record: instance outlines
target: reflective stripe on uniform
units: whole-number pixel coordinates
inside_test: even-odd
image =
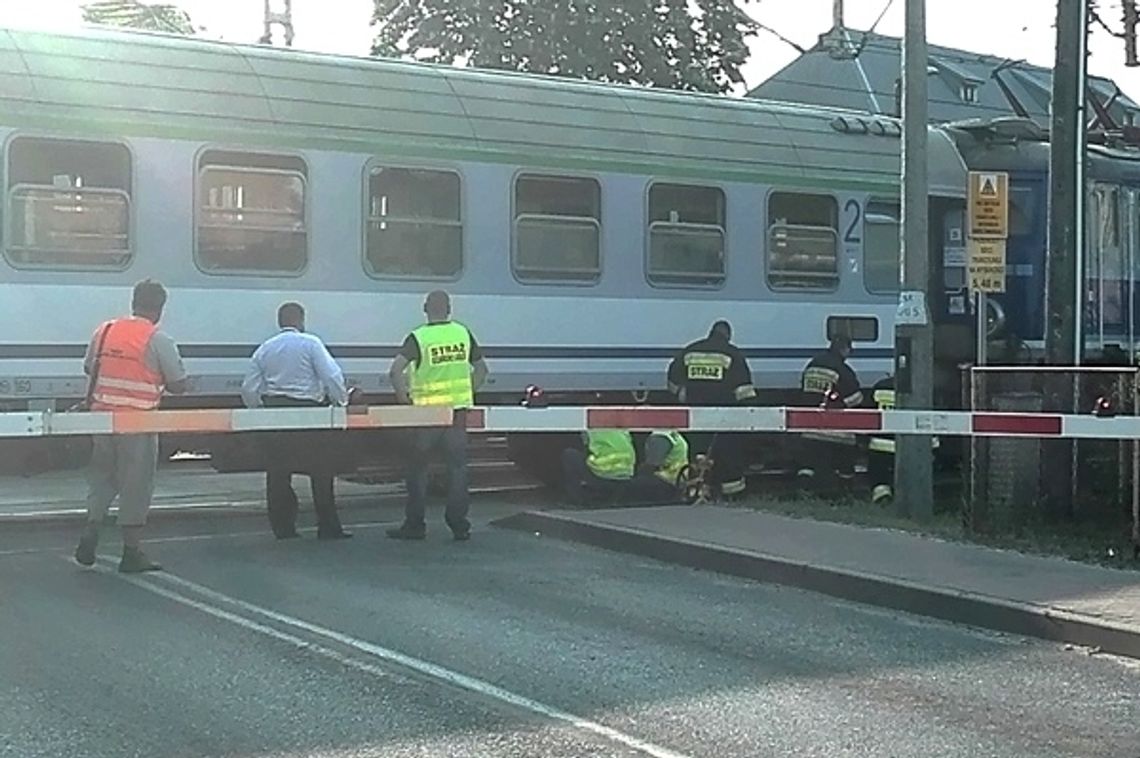
[[[734,495],[742,493],[746,490],[746,481],[741,477],[740,479],[724,482],[721,485],[721,492],[725,495]]]
[[[683,362],[686,368],[686,379],[700,381],[723,381],[725,371],[731,366],[732,358],[726,354],[716,353],[690,352],[683,355]]]
[[[756,398],[756,391],[753,385],[749,384],[738,386],[734,391],[734,397],[738,401]]]
[[[868,445],[869,451],[882,453],[895,454],[896,450],[896,444],[894,440],[885,438],[872,437]]]
[[[802,390],[808,393],[825,394],[831,391],[837,384],[840,378],[837,371],[819,366],[810,366],[804,370],[802,377]]]

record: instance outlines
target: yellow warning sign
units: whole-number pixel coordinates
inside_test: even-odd
[[[968,202],[969,210],[969,237],[980,239],[1006,239],[1008,235],[1008,174],[1003,172],[976,172],[969,172]]]
[[[977,240],[971,239],[968,244],[969,258],[968,262],[969,286],[971,291],[986,293],[1004,293],[1006,288],[1006,240]]]

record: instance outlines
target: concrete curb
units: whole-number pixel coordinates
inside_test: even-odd
[[[492,522],[496,526],[584,543],[610,550],[633,554],[683,566],[808,590],[838,598],[997,631],[1100,649],[1104,652],[1140,659],[1140,629],[1070,612],[957,590],[929,586],[894,578],[805,563],[772,555],[660,535],[640,529],[592,523],[570,515],[528,511]]]

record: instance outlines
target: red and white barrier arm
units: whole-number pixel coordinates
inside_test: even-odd
[[[471,431],[493,433],[526,432],[575,432],[603,428],[627,428],[633,430],[675,429],[683,431],[789,433],[820,432],[872,434],[1095,439],[1140,439],[1140,416],[1103,417],[1074,414],[890,410],[830,410],[776,407],[733,407],[699,408],[642,406],[558,406],[540,409],[517,406],[490,406],[469,409],[466,424]],[[0,438],[152,433],[223,433],[282,430],[348,430],[446,426],[452,423],[453,412],[445,407],[377,406],[372,407],[172,410],[145,412],[24,412],[0,413]]]
[[[31,437],[155,433],[175,434],[297,430],[333,430],[450,426],[453,416],[451,409],[438,407],[378,406],[345,408],[341,407],[178,410],[68,413],[40,412],[0,413],[0,437]]]

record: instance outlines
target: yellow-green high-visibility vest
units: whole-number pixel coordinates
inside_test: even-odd
[[[467,328],[460,323],[450,321],[423,325],[412,332],[419,346],[420,356],[419,366],[412,366],[410,387],[413,405],[448,406],[454,408],[470,408],[473,404],[473,390],[470,365],[471,335]]]
[[[655,473],[660,478],[672,485],[676,485],[681,472],[689,462],[689,450],[687,441],[682,434],[674,430],[653,432],[653,435],[663,436],[668,439],[671,445],[670,450],[664,461]]]
[[[614,480],[624,480],[633,478],[636,461],[636,454],[632,437],[628,430],[612,429],[599,429],[586,432],[588,451],[587,464],[591,472],[599,478]]]

